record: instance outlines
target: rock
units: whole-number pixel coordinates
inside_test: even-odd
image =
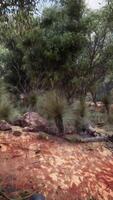
[[[18,126],[23,127],[23,131],[26,132],[38,132],[40,131],[45,132],[52,135],[58,135],[58,130],[54,124],[49,124],[46,119],[45,119],[38,114],[39,113],[33,112],[29,112],[25,113],[22,117],[17,120],[14,121],[13,124],[14,125]]]
[[[47,120],[40,116],[38,113],[34,112],[28,112],[26,113],[19,119],[14,122],[15,125],[18,125],[26,129],[24,130],[26,131],[42,130],[46,129],[47,125],[48,126]]]
[[[0,123],[0,131],[7,131],[12,130],[12,128],[10,124],[4,120],[1,120]]]
[[[31,196],[29,200],[46,200],[44,196],[41,194],[35,194]]]
[[[25,132],[37,132],[39,130],[35,127],[24,127],[23,130]]]
[[[90,125],[89,126],[89,130],[94,133],[95,132],[96,132],[95,128]]]
[[[13,135],[17,137],[21,136],[22,134],[22,132],[20,131],[13,131]]]

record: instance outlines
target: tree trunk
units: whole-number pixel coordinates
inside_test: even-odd
[[[59,134],[63,134],[64,133],[64,129],[63,120],[61,115],[59,115],[55,117],[55,123],[58,129],[59,133]]]
[[[106,103],[105,107],[108,117],[110,113],[110,105],[107,105]]]
[[[93,101],[96,107],[97,104],[96,103],[96,93],[91,91],[90,91]]]
[[[85,97],[84,96],[80,98],[80,116],[83,118],[85,115],[86,106],[85,103]]]

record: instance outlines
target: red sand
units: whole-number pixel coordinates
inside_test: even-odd
[[[54,138],[48,139],[39,139],[36,134],[31,133],[27,134],[23,134],[19,137],[15,137],[10,133],[1,133],[0,136],[0,186],[7,190],[7,194],[13,192],[24,190],[41,192],[46,195],[47,200],[76,200],[79,196],[83,200],[91,194],[98,199],[113,200],[113,157],[112,152],[104,147],[104,143],[75,144],[71,144],[62,140]]]

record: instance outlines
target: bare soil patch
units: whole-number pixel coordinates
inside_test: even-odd
[[[18,137],[10,133],[1,132],[0,135],[0,187],[2,187],[8,195],[16,195],[22,191],[26,190],[30,192],[35,191],[42,193],[46,196],[47,200],[61,200],[74,200],[78,198],[85,199],[91,194],[98,199],[103,199],[108,200],[113,199],[113,156],[111,151],[105,147],[104,143],[72,144],[61,139],[53,137],[40,137],[40,134],[36,133],[23,133]]]

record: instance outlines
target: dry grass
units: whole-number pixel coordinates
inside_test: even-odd
[[[46,115],[48,119],[53,119],[55,123],[57,128],[58,128],[59,132],[63,132],[64,130],[63,118],[68,107],[68,104],[64,96],[63,97],[59,91],[51,90],[53,91],[49,91],[44,94],[40,100],[39,105],[38,103],[38,107],[40,107],[41,113],[47,114]]]
[[[0,120],[4,119],[5,120],[9,121],[13,121],[13,119],[15,119],[19,114],[20,116],[20,114],[17,108],[16,109],[11,101],[10,95],[7,91],[4,86],[1,86],[0,89]]]
[[[60,114],[60,115],[64,115],[65,111],[66,113],[67,106],[67,102],[65,98],[57,91],[53,90],[54,91],[49,91],[45,93],[42,97],[40,101],[40,106],[42,110],[42,112],[46,113],[49,118],[53,118]]]

